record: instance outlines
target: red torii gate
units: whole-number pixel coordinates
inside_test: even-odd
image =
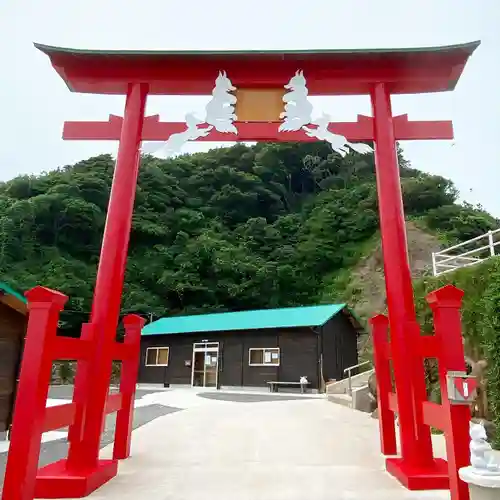
[[[393,50],[228,52],[186,51],[160,52],[88,51],[36,45],[38,49],[48,55],[53,66],[72,92],[127,95],[124,117],[111,116],[107,122],[66,122],[63,137],[72,140],[120,140],[92,307],[91,324],[91,367],[84,376],[78,377],[75,392],[84,404],[84,412],[73,432],[74,441],[67,460],[39,477],[54,499],[69,495],[64,486],[68,481],[82,483],[82,491],[89,493],[116,473],[109,464],[98,461],[99,445],[108,394],[115,335],[119,313],[138,172],[141,141],[167,140],[171,135],[185,130],[185,124],[160,122],[158,116],[144,117],[147,95],[210,95],[217,72],[224,70],[236,88],[237,135],[223,134],[212,130],[202,141],[312,141],[303,131],[279,133],[279,115],[283,108],[283,87],[298,70],[303,70],[310,95],[346,95],[365,94],[371,97],[373,117],[358,116],[357,122],[330,123],[329,130],[352,141],[374,141],[381,230],[394,373],[401,442],[401,458],[388,458],[388,470],[406,484],[410,478],[414,488],[446,488],[448,484],[447,464],[433,458],[430,429],[424,422],[421,402],[426,399],[424,369],[420,357],[415,355],[421,330],[416,320],[395,140],[453,139],[452,123],[448,121],[409,121],[406,115],[392,117],[391,95],[446,91],[454,89],[469,57],[480,43],[473,43],[445,47]],[[11,480],[11,500],[30,499],[28,488],[19,493]],[[15,414],[15,420],[30,419],[24,408]],[[30,360],[25,357],[23,365],[29,366]]]
[[[408,400],[401,406],[404,422],[400,425],[402,432],[402,455],[406,460],[397,460],[389,470],[393,471],[401,465],[406,469],[394,473],[398,477],[409,477],[413,484],[419,484],[414,475],[420,476],[420,487],[424,489],[438,485],[444,488],[448,486],[448,470],[445,462],[433,459],[430,429],[424,424],[422,415],[416,416],[412,410],[411,393],[402,394],[402,390],[397,392],[399,400]],[[303,131],[291,132],[277,132],[281,122],[237,122],[238,134],[234,135],[212,131],[208,137],[200,137],[198,141],[220,141],[303,142],[316,140],[305,135]],[[454,138],[452,121],[409,121],[407,114],[392,117],[386,109],[376,110],[374,106],[374,115],[378,111],[385,114],[384,120],[392,119],[393,137],[385,137],[393,145],[395,140],[450,140]],[[124,118],[111,114],[107,122],[88,122],[68,121],[64,123],[63,140],[120,140]],[[387,232],[391,229],[404,228],[404,216],[402,207],[389,215],[390,209],[383,212],[382,199],[396,201],[401,198],[401,192],[398,197],[395,186],[399,187],[399,172],[377,169],[379,201],[381,205],[381,228],[385,245],[387,246]],[[330,123],[328,128],[331,132],[345,136],[350,141],[375,141],[375,118],[358,114],[356,122],[346,122]],[[166,141],[172,134],[184,131],[187,126],[182,122],[161,122],[158,114],[144,118],[141,137],[141,141]],[[425,400],[425,383],[423,366],[414,365],[415,377],[413,389],[419,400]],[[405,297],[409,299],[412,292],[411,284],[408,280],[409,274],[400,269],[397,274],[405,279],[407,288],[402,296],[396,297],[391,294],[393,300],[399,301]],[[407,308],[408,316],[407,325],[414,324],[413,331],[419,332],[413,309],[413,295],[411,295],[412,304]],[[386,258],[387,250],[384,254],[385,272],[397,265],[400,257],[390,263]],[[416,436],[410,438],[410,421],[415,428],[420,428]],[[405,235],[398,235],[392,242],[401,244]],[[395,215],[399,215],[401,220],[392,220],[392,227],[386,222]],[[395,374],[401,373],[406,368],[401,369],[395,368]],[[397,166],[397,163],[387,161],[386,165]],[[379,153],[377,157],[377,165],[382,164]],[[409,337],[411,329],[405,331],[405,337]],[[393,288],[388,284],[388,295]],[[406,345],[411,344],[407,338]],[[411,365],[406,365],[407,370]]]

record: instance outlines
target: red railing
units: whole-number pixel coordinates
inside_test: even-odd
[[[445,486],[450,489],[452,500],[469,500],[468,486],[458,477],[458,469],[469,465],[469,442],[470,408],[465,405],[452,405],[449,399],[447,383],[447,373],[455,371],[462,372],[466,370],[461,327],[460,311],[463,292],[450,284],[429,294],[426,299],[432,309],[434,320],[434,335],[419,337],[419,344],[414,354],[422,364],[425,358],[433,358],[437,360],[442,403],[438,404],[425,400],[417,401],[418,410],[429,434],[431,427],[443,431],[446,442],[447,461],[431,458],[435,463],[445,465],[446,469],[433,478],[426,474],[425,468],[416,472],[414,484],[408,483],[408,477],[403,477],[402,471],[413,466],[404,463],[404,459],[386,458],[386,469],[411,489],[421,489],[418,485],[418,474],[422,477],[427,489],[443,489],[443,477],[447,480]],[[393,389],[391,370],[392,353],[390,340],[388,335],[389,323],[386,316],[378,315],[371,319],[377,387],[381,449],[383,454],[388,456],[397,455],[395,416],[398,412],[398,401],[397,394]]]
[[[2,500],[31,500],[35,498],[62,498],[81,497],[116,475],[118,459],[129,457],[135,392],[139,361],[140,333],[145,321],[135,314],[124,317],[125,339],[123,344],[116,343],[110,364],[115,360],[122,361],[122,366],[119,393],[108,396],[104,414],[117,412],[113,454],[113,459],[94,471],[82,471],[77,456],[87,400],[91,397],[91,389],[86,385],[87,374],[91,370],[94,352],[94,334],[92,324],[83,324],[81,337],[77,339],[56,336],[59,317],[68,298],[62,293],[38,286],[27,292],[29,319],[14,412],[10,445],[3,489]],[[62,359],[77,361],[75,389],[71,403],[46,407],[53,361]],[[68,440],[69,446],[68,458],[38,469],[42,433],[69,426]]]

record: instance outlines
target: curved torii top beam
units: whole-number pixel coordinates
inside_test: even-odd
[[[344,95],[369,94],[374,83],[385,83],[390,94],[430,93],[454,89],[468,59],[481,42],[475,41],[464,44],[423,48],[387,49],[272,51],[120,51],[86,50],[56,47],[39,44],[34,46],[49,57],[54,68],[73,92],[104,94],[127,94],[128,84],[140,81],[149,83],[149,94],[192,95],[209,95],[212,90],[214,77],[222,68],[229,74],[234,85],[239,88],[281,88],[299,67],[308,75],[309,95]]]

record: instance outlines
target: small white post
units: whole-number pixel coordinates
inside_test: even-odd
[[[433,272],[433,276],[437,276],[436,256],[436,253],[434,252],[432,252],[432,262]]]
[[[493,234],[491,230],[489,231],[488,232],[488,237],[490,250],[490,254],[491,256],[495,256],[495,249],[494,245]]]
[[[471,422],[470,427],[470,433],[471,441],[470,445],[471,459],[471,465],[460,469],[459,472],[460,479],[469,485],[470,500],[495,500],[500,498],[500,466],[495,460],[491,446],[487,441],[486,431],[483,425]]]

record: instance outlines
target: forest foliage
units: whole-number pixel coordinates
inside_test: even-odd
[[[326,277],[355,265],[378,230],[377,196],[373,157],[353,154],[341,159],[325,143],[241,145],[163,160],[147,156],[142,158],[134,215],[122,308],[123,313],[134,312],[150,317],[206,311],[241,310],[317,303],[322,295]],[[64,329],[73,334],[88,319],[115,160],[110,155],[102,155],[37,176],[21,176],[0,184],[0,279],[22,291],[40,283],[68,294],[70,300],[62,317]],[[457,191],[449,180],[420,172],[412,168],[399,152],[403,192],[407,216],[418,218],[449,241],[466,239],[497,227],[499,223],[479,207],[457,204]]]

